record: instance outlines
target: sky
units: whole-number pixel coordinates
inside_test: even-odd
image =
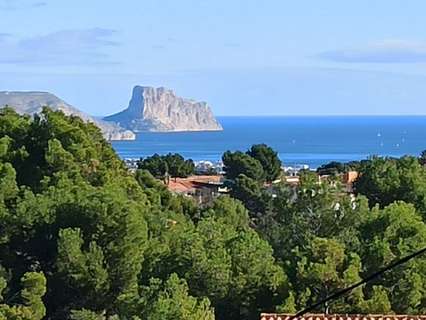
[[[120,1],[80,0],[0,0],[0,91],[49,91],[82,110],[97,116],[110,114],[127,107],[133,85],[163,86],[173,89],[179,96],[207,101],[217,115],[398,115],[426,115],[426,1],[422,0],[324,0],[320,1],[310,0],[124,0]]]

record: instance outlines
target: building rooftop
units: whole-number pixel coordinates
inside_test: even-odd
[[[176,178],[178,179],[171,178],[167,186],[170,191],[178,193],[187,193],[192,191],[204,185],[205,186],[212,185],[218,186],[222,185],[223,177],[220,175],[207,176],[202,175],[198,176],[192,176],[185,178]]]

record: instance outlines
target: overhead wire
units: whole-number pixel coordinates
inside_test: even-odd
[[[407,262],[425,253],[426,253],[426,247],[422,249],[391,263],[378,271],[373,273],[367,277],[356,283],[333,294],[317,302],[298,312],[288,320],[293,320],[302,316],[312,311],[321,306],[325,305],[329,302],[337,299],[345,295],[358,287],[363,285],[375,279],[398,266]]]

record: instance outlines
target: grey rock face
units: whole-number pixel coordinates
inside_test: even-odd
[[[112,121],[127,129],[137,132],[144,131],[162,132],[193,131],[219,131],[223,129],[214,116],[209,106],[204,102],[198,102],[176,96],[173,91],[161,87],[159,88],[137,86],[133,89],[133,93],[128,108],[116,114],[103,118],[107,121]]]
[[[135,140],[135,134],[128,130],[122,128],[116,124],[97,119],[94,118],[82,112],[76,108],[68,104],[54,95],[46,92],[9,92],[5,91],[0,93],[0,108],[7,106],[14,108],[19,114],[30,114],[32,115],[41,112],[43,107],[47,106],[54,110],[60,110],[67,115],[74,115],[79,117],[88,122],[92,122],[98,126],[107,140]]]

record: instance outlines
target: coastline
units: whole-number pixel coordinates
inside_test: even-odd
[[[234,151],[239,150],[246,151],[252,144],[265,143],[274,148],[285,166],[307,165],[311,168],[316,168],[323,164],[333,161],[346,162],[365,159],[372,155],[399,157],[405,155],[417,156],[420,152],[426,148],[426,116],[422,117],[403,116],[399,117],[389,116],[382,117],[370,116],[360,118],[343,116],[345,117],[218,117],[224,130],[218,131],[158,132],[144,132],[138,133],[135,141],[118,141],[111,143],[121,158],[137,158],[149,156],[155,153],[163,154],[172,153],[178,153],[187,158],[196,161],[220,161],[223,153],[228,150]]]

